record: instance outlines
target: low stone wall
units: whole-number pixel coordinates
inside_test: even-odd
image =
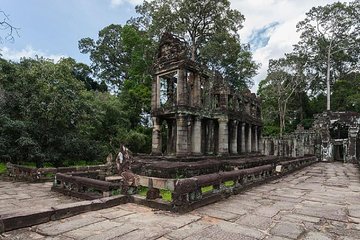
[[[185,212],[193,209],[219,200],[232,194],[236,194],[252,186],[278,177],[318,161],[315,156],[307,156],[309,157],[293,158],[289,159],[283,158],[272,164],[267,164],[266,160],[261,166],[238,169],[235,168],[229,171],[220,171],[213,173],[178,179],[174,178],[162,178],[138,175],[134,175],[131,184],[125,183],[122,178],[117,182],[109,182],[91,178],[97,177],[79,173],[75,175],[57,173],[54,185],[52,189],[66,194],[85,199],[91,199],[100,198],[104,196],[111,196],[125,192],[134,202],[144,204],[156,208],[178,212]],[[169,203],[161,199],[160,191],[166,191],[172,196]],[[142,197],[134,195],[142,188],[147,188],[146,197]],[[123,189],[126,185],[126,190]]]
[[[36,168],[30,167],[9,163],[7,163],[7,171],[9,176],[17,180],[30,181],[32,182],[37,181],[52,181],[56,173],[60,173],[81,172],[87,172],[104,171],[109,167],[106,165],[82,166],[74,167],[70,167],[48,168]]]
[[[90,178],[89,174],[93,177],[97,177],[94,174],[90,173],[79,173],[74,176],[70,174],[57,173],[55,177],[54,184],[51,190],[55,191],[60,192],[64,194],[83,199],[89,200],[112,196],[119,195],[122,185],[119,183],[113,183],[96,179]],[[81,176],[75,176],[77,175],[83,175]]]
[[[318,138],[315,131],[309,130],[297,129],[294,133],[286,135],[280,138],[272,137],[263,137],[260,144],[262,144],[262,154],[266,155],[270,155],[286,157],[302,157],[308,155],[314,155],[319,156],[319,150]]]

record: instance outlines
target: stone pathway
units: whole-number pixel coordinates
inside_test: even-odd
[[[275,240],[302,239],[324,240],[329,239],[356,240],[360,239],[360,170],[353,164],[344,165],[340,163],[317,163],[292,175],[252,189],[242,194],[237,195],[221,202],[198,209],[190,213],[181,215],[160,211],[154,211],[149,208],[132,204],[127,204],[94,212],[90,212],[69,218],[3,234],[3,239],[47,239],[51,240],[98,239],[102,240],[115,239],[139,240],[154,239],[164,240],[173,239],[199,240],[204,239],[228,240],[249,239],[271,239]]]
[[[62,204],[74,202],[79,200],[65,196],[61,194],[53,192],[51,190],[52,183],[49,182],[45,183],[34,183],[18,182],[0,181],[0,215],[24,209],[34,209],[39,208],[56,206]]]

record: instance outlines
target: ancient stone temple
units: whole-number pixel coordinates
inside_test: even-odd
[[[315,120],[313,128],[317,131],[320,141],[319,142],[321,154],[319,157],[321,161],[333,161],[354,162],[360,161],[360,113],[352,112],[325,112],[321,114],[315,115]]]
[[[292,133],[279,138],[266,137],[262,138],[263,151],[261,152],[265,155],[271,155],[289,157],[301,157],[305,155],[316,155],[319,160],[324,161],[360,162],[360,113],[352,112],[332,112],[328,111],[314,116],[315,120],[311,129],[305,130],[301,127]]]
[[[155,64],[155,72],[152,87],[152,114],[153,122],[152,155],[175,155],[179,156],[190,155],[223,155],[255,152],[259,152],[259,143],[261,135],[261,119],[260,102],[256,95],[249,91],[241,92],[235,91],[221,75],[211,71],[188,58],[186,45],[171,34],[164,34],[161,40]]]

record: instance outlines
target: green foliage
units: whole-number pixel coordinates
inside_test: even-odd
[[[0,162],[0,174],[4,174],[6,171],[7,170],[6,165],[5,163]]]
[[[172,200],[172,192],[169,190],[164,189],[160,189],[160,194],[163,200],[169,202],[173,201]]]
[[[152,39],[159,39],[162,33],[166,32],[170,32],[185,40],[189,47],[191,59],[208,66],[213,70],[220,71],[230,82],[234,87],[239,88],[252,84],[251,78],[256,74],[258,66],[252,59],[252,55],[248,47],[240,43],[240,38],[238,32],[243,26],[244,16],[237,10],[231,9],[229,0],[214,1],[192,0],[151,0],[145,1],[140,5],[136,7],[136,11],[141,16],[132,19],[128,22],[146,31]]]
[[[319,91],[325,91],[326,87],[326,79],[333,83],[351,71],[358,71],[360,59],[360,40],[359,36],[360,24],[359,16],[360,8],[360,1],[353,1],[348,3],[337,2],[323,6],[313,7],[310,11],[306,13],[306,18],[297,24],[297,31],[301,33],[299,43],[296,45],[294,50],[298,52],[306,58],[306,71],[308,79],[309,88],[315,96]],[[330,71],[328,75],[327,70]]]
[[[231,187],[235,185],[235,182],[231,180],[229,181],[224,182],[224,186],[227,187]]]
[[[57,63],[41,58],[37,59],[24,59],[17,63],[0,59],[0,69],[3,74],[0,75],[0,159],[17,163],[33,164],[38,167],[51,166],[89,165],[101,161],[111,152],[115,153],[120,143],[130,144],[134,152],[149,152],[151,131],[146,127],[129,121],[130,114],[119,96],[112,95],[91,79],[89,69],[86,65],[77,63],[72,59],[63,59]]]
[[[271,125],[266,125],[263,127],[262,134],[265,136],[278,136],[280,132],[280,129],[278,125],[275,126]]]
[[[327,109],[327,82],[331,83],[331,111],[360,111],[360,74],[359,69],[360,57],[360,21],[359,17],[360,7],[359,1],[353,1],[348,3],[337,2],[323,6],[313,7],[306,15],[305,19],[297,24],[297,30],[301,33],[299,42],[294,47],[294,52],[285,55],[290,58],[301,68],[296,68],[296,71],[290,71],[291,75],[297,72],[298,76],[302,76],[303,82],[299,85],[289,89],[294,91],[286,102],[278,96],[286,96],[287,92],[281,88],[284,84],[279,85],[274,83],[281,79],[281,75],[275,75],[270,60],[268,77],[260,83],[258,92],[262,99],[262,111],[264,122],[263,134],[268,135],[277,135],[278,131],[276,127],[280,122],[280,127],[287,132],[293,131],[299,123],[306,128],[310,128],[313,121],[313,114],[320,113]],[[287,104],[286,109],[281,109],[280,104]],[[282,83],[291,83],[288,80]],[[271,78],[276,81],[270,82]]]
[[[137,192],[140,196],[146,196],[148,189],[149,191],[148,187],[143,186],[139,186]]]

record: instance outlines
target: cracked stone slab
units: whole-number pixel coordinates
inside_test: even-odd
[[[242,217],[238,220],[235,223],[239,225],[249,226],[257,229],[264,230],[268,229],[272,224],[272,219],[268,217],[261,216],[249,214],[250,215],[247,215]]]
[[[270,233],[276,236],[285,237],[293,239],[297,239],[304,231],[303,227],[301,225],[293,223],[287,222],[279,222],[281,223],[277,223],[270,231]]]

